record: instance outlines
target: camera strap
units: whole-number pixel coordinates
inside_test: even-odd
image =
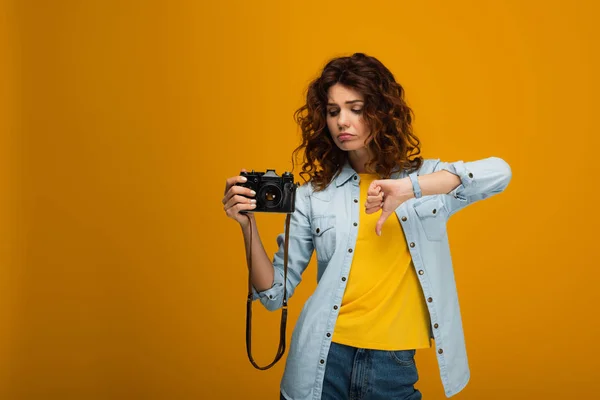
[[[247,307],[246,330],[246,345],[248,357],[253,366],[260,370],[265,370],[270,368],[278,362],[284,354],[286,346],[286,335],[287,309],[287,293],[286,289],[287,277],[288,249],[290,220],[291,214],[287,214],[286,218],[285,227],[284,258],[283,300],[280,327],[280,341],[278,350],[274,360],[268,365],[264,367],[257,365],[252,356],[251,351],[252,309],[253,297],[251,277],[252,271],[252,233],[250,236],[250,242],[247,261],[249,271],[248,278],[248,292]],[[250,225],[250,233],[252,230],[252,222],[249,217]]]

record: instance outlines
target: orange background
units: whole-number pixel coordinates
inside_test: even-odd
[[[3,3],[0,14],[0,103],[2,138],[0,144],[0,399],[276,399],[284,360],[268,371],[254,370],[245,354],[245,303],[247,278],[241,233],[236,223],[224,216],[221,201],[225,179],[243,168],[291,170],[290,155],[300,136],[291,114],[303,104],[305,88],[330,58],[359,51],[376,56],[394,72],[416,114],[415,130],[423,142],[423,155],[450,161],[500,156],[512,166],[513,178],[505,193],[469,207],[450,220],[449,232],[472,374],[470,383],[456,399],[589,399],[598,397],[599,274],[597,193],[598,175],[599,11],[595,1],[500,1],[324,2],[66,1],[57,2],[25,1]],[[255,303],[254,356],[261,365],[270,361],[276,350],[279,316]],[[419,387],[426,399],[445,399],[433,351],[418,351]],[[311,264],[290,304],[288,339],[303,303],[315,287],[315,264]],[[275,250],[275,236],[283,229],[283,215],[258,215],[258,224],[269,255]]]

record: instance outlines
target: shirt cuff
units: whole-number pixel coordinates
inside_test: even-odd
[[[272,287],[263,291],[259,292],[252,286],[253,300],[264,299],[273,300],[277,299],[277,297],[282,291],[283,283],[275,282]]]
[[[414,172],[408,175],[411,181],[413,189],[414,197],[417,199],[422,197],[422,192],[418,181],[418,177],[417,172]]]
[[[458,161],[451,163],[447,164],[447,166],[442,168],[442,170],[446,170],[458,176],[461,180],[461,184],[447,194],[461,201],[468,201],[467,197],[464,195],[464,191],[475,185],[475,178],[472,172],[467,169],[463,161]]]

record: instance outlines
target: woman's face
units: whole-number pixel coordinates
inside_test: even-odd
[[[365,148],[365,142],[369,134],[369,130],[364,121],[363,116],[363,109],[364,105],[363,96],[358,92],[337,83],[328,89],[327,120],[327,124],[333,140],[340,149],[346,151],[353,151]]]

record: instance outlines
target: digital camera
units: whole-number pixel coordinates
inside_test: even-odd
[[[266,172],[256,172],[253,170],[250,172],[241,172],[240,175],[246,177],[247,181],[243,183],[237,183],[236,185],[252,189],[257,193],[254,197],[248,197],[256,199],[256,208],[248,211],[251,212],[293,213],[295,210],[295,195],[297,186],[294,182],[294,176],[290,172],[286,172],[281,176],[277,175],[274,169],[267,169]]]

